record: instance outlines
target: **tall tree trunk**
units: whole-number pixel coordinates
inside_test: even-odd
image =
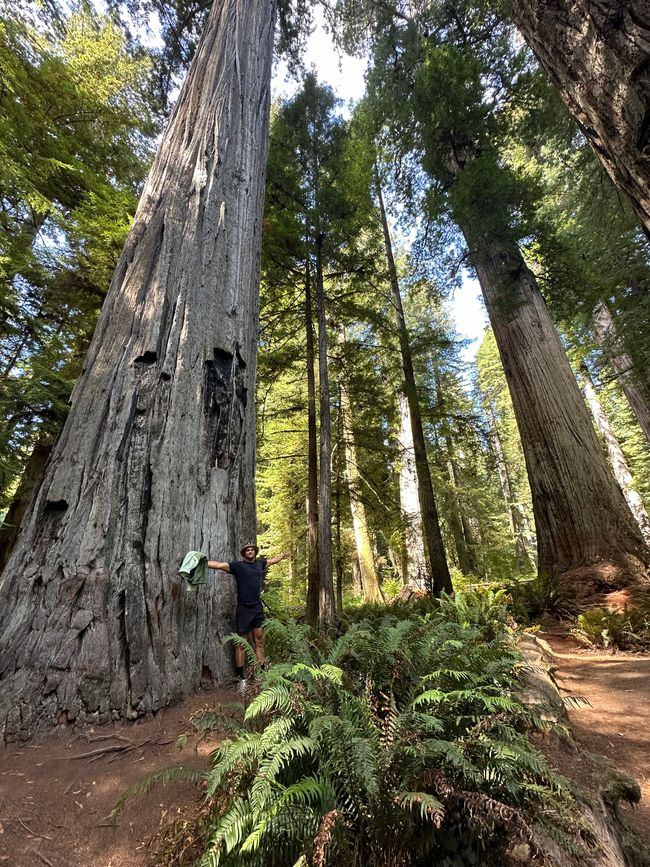
[[[637,421],[649,444],[650,442],[650,398],[646,385],[636,376],[632,359],[620,346],[617,337],[613,319],[609,309],[605,303],[599,302],[594,310],[593,319],[593,332],[597,343],[602,348],[612,367],[624,392]]]
[[[587,365],[582,361],[578,370],[578,378],[598,429],[602,437],[616,479],[635,519],[646,541],[650,543],[650,520],[644,506],[643,500],[633,485],[633,479],[619,442],[604,411],[600,402]]]
[[[360,478],[352,420],[351,402],[347,384],[342,374],[340,385],[340,400],[343,435],[345,446],[345,473],[348,484],[353,527],[357,554],[360,566],[364,601],[369,602],[379,602],[383,600],[375,565],[365,507],[359,496]],[[340,335],[340,345],[345,346],[345,335],[342,329]]]
[[[404,390],[408,403],[411,421],[416,470],[418,481],[418,493],[423,526],[423,536],[425,544],[425,553],[433,594],[437,596],[444,591],[450,592],[453,590],[444,548],[427,456],[411,353],[387,218],[379,178],[377,173],[376,188],[383,231],[392,297],[395,310],[403,369],[404,383]]]
[[[515,550],[516,564],[518,571],[525,573],[535,569],[536,565],[533,553],[533,541],[528,520],[522,507],[516,500],[510,472],[505,456],[498,429],[495,412],[489,401],[486,401],[486,410],[489,426],[489,440],[493,452],[502,494],[505,503],[511,530],[515,543]]]
[[[308,403],[308,464],[307,487],[307,589],[306,618],[308,623],[315,628],[318,622],[319,600],[318,539],[318,449],[316,411],[315,358],[312,313],[311,278],[310,261],[308,256],[306,267],[305,292],[305,313]]]
[[[328,343],[326,313],[326,302],[323,277],[322,256],[323,235],[319,232],[316,242],[316,276],[318,332],[318,353],[320,424],[320,440],[318,522],[319,610],[319,627],[322,632],[328,632],[336,623],[336,614],[333,577],[331,495],[332,491],[331,476],[331,421],[328,361]]]
[[[525,264],[516,243],[484,234],[485,223],[468,224],[467,217],[461,224],[480,283],[508,383],[524,453],[530,483],[537,534],[539,571],[552,574],[567,573],[580,567],[594,566],[593,574],[605,575],[607,563],[616,567],[609,572],[612,585],[629,583],[639,576],[639,562],[649,563],[650,554],[603,454],[585,404],[532,272]]]
[[[259,257],[275,4],[261,0],[219,0],[215,5],[156,158],[106,300],[81,377],[73,393],[71,410],[0,586],[0,717],[7,740],[32,727],[137,716],[157,710],[198,687],[203,674],[221,678],[231,667],[220,638],[232,629],[233,586],[230,578],[187,594],[176,569],[189,547],[228,560],[254,532],[254,390],[258,317]]]
[[[399,478],[400,508],[404,525],[404,542],[406,566],[404,584],[419,591],[427,589],[428,575],[422,531],[422,525],[413,442],[412,427],[407,398],[402,392],[398,394],[400,429],[398,436],[399,458]]]
[[[338,424],[338,438],[339,446],[337,450],[336,461],[335,517],[336,541],[336,556],[335,560],[336,572],[336,607],[337,615],[340,619],[343,614],[343,587],[344,571],[342,551],[341,520],[341,495],[343,468],[342,467],[341,445],[343,437],[343,424],[342,413],[339,411]]]
[[[441,432],[445,448],[447,468],[451,484],[450,511],[452,516],[450,522],[456,545],[460,569],[465,574],[477,574],[477,566],[475,554],[475,544],[469,522],[460,501],[461,475],[458,465],[456,453],[445,411],[446,405],[439,368],[434,364],[434,379],[436,387],[438,406],[443,412],[443,417],[441,423]]]
[[[558,90],[568,109],[577,121],[614,184],[628,195],[646,233],[650,237],[650,73],[648,65],[648,47],[650,43],[650,19],[646,0],[510,0],[514,20]]]

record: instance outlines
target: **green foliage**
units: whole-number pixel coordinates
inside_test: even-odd
[[[147,170],[156,124],[148,92],[150,62],[142,52],[133,52],[118,24],[86,7],[67,18],[61,16],[51,30],[47,10],[41,10],[37,27],[28,26],[20,17],[0,17],[0,197],[0,366],[2,423],[0,427],[0,510],[10,502],[17,480],[36,441],[49,442],[55,439],[66,415],[69,396],[79,374],[96,319],[131,222],[140,187]]]
[[[650,647],[650,606],[646,605],[642,607],[629,607],[622,612],[609,610],[604,607],[595,607],[577,616],[577,625],[570,631],[577,639],[591,647],[603,647],[607,649],[634,650]]]
[[[527,739],[529,728],[541,724],[518,699],[518,656],[504,627],[500,593],[464,596],[456,612],[450,599],[443,600],[441,611],[402,619],[384,609],[353,623],[342,637],[319,651],[308,639],[306,628],[295,624],[269,624],[275,663],[263,677],[260,691],[247,708],[239,735],[223,742],[216,752],[208,776],[208,793],[214,804],[202,865],[373,865],[398,864],[427,865],[501,864],[508,841],[529,837],[532,812],[558,831],[571,828],[569,790]]]

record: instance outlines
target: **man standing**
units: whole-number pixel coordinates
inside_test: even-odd
[[[207,567],[232,574],[235,578],[237,589],[236,632],[241,636],[246,638],[253,647],[259,664],[265,664],[263,625],[265,618],[261,600],[262,581],[266,567],[277,563],[285,559],[289,559],[290,555],[286,553],[270,558],[256,558],[259,550],[256,545],[247,545],[240,551],[243,559],[230,562],[208,561]],[[243,647],[237,645],[235,649],[235,663],[237,675],[244,682],[245,651]]]

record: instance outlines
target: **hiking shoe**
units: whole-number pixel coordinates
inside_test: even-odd
[[[240,694],[244,695],[248,688],[249,682],[246,678],[242,678],[237,685],[237,690]]]

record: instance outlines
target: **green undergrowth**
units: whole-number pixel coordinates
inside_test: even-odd
[[[578,616],[575,627],[571,630],[571,634],[585,645],[592,647],[602,647],[606,649],[635,650],[650,650],[650,604],[639,607],[631,607],[621,612],[611,611],[604,607],[596,607]]]
[[[305,624],[267,622],[267,648],[273,667],[261,675],[258,689],[241,717],[227,711],[229,736],[214,753],[206,780],[208,809],[202,813],[202,828],[207,830],[201,865],[262,865],[266,867],[436,865],[447,867],[507,864],[510,847],[536,839],[533,826],[542,823],[553,838],[571,849],[581,845],[568,786],[530,743],[530,732],[548,726],[518,699],[523,663],[515,648],[502,598],[498,591],[491,596],[464,593],[420,613],[373,608],[356,611],[338,640],[320,644]],[[218,715],[210,723],[219,726]]]

